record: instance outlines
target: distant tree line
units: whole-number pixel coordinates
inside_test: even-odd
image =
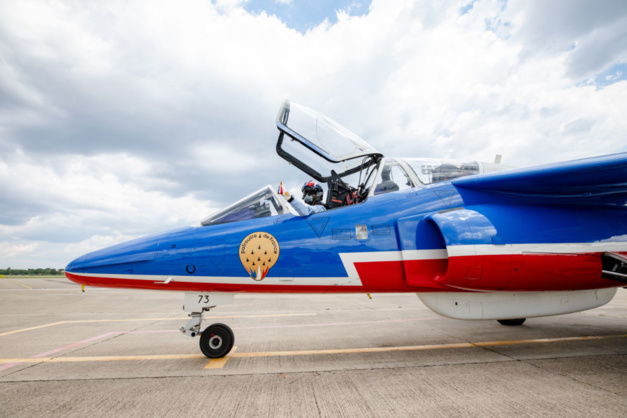
[[[65,271],[62,269],[47,268],[27,269],[14,269],[10,268],[4,269],[0,269],[0,275],[27,275],[31,276],[44,275],[62,275]]]

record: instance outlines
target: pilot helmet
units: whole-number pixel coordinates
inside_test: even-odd
[[[310,180],[304,184],[302,188],[303,196],[303,201],[308,204],[312,205],[322,201],[323,195],[323,189],[318,183],[313,180]]]

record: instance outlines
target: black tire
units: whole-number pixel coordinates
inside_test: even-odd
[[[222,358],[230,352],[234,343],[234,335],[230,327],[224,324],[218,323],[209,326],[201,333],[200,342],[200,349],[205,356],[209,358]]]
[[[500,320],[496,320],[502,325],[509,326],[519,326],[523,324],[526,320],[526,318],[519,318],[519,319]]]

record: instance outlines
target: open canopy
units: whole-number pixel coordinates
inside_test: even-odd
[[[286,100],[279,111],[276,122],[278,128],[280,132],[277,144],[277,151],[280,156],[317,180],[326,183],[331,177],[332,169],[341,177],[357,172],[363,167],[379,160],[383,155],[356,135],[341,125],[329,118],[304,106]]]

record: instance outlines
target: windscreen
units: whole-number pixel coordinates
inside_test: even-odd
[[[414,183],[403,167],[394,159],[385,159],[383,166],[381,169],[381,176],[373,192],[374,195],[383,194],[396,191],[403,190],[414,187]]]
[[[436,183],[470,175],[480,174],[480,165],[475,161],[471,161],[467,162],[450,160],[424,159],[403,159],[414,171],[420,181],[424,184]]]
[[[217,212],[202,220],[201,223],[204,226],[219,224],[277,215],[290,212],[281,202],[270,185],[268,185],[243,199]]]

